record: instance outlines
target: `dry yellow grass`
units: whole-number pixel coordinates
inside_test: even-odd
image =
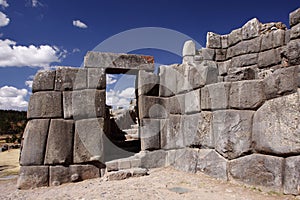
[[[17,175],[19,172],[20,167],[19,164],[19,158],[20,150],[18,149],[13,149],[5,152],[1,152],[0,155],[0,178],[3,177],[13,175]]]

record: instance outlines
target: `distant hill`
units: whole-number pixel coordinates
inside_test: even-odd
[[[25,128],[27,122],[27,118],[26,115],[27,115],[26,111],[22,111],[4,110],[0,110],[0,135],[7,135],[18,134],[22,134]]]

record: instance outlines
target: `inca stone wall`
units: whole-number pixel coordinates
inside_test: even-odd
[[[286,194],[300,195],[300,37],[300,9],[290,13],[290,29],[280,22],[263,24],[256,19],[252,19],[241,28],[233,31],[226,36],[208,32],[206,48],[197,50],[193,41],[187,41],[183,48],[183,63],[166,66],[160,66],[158,75],[153,73],[153,58],[147,56],[125,55],[89,52],[85,58],[85,68],[60,68],[55,71],[40,72],[36,75],[33,86],[33,91],[28,110],[29,122],[25,130],[23,148],[20,161],[22,166],[19,181],[19,187],[24,188],[53,185],[100,176],[99,169],[106,168],[106,172],[138,167],[147,168],[171,166],[184,171],[195,172],[199,171],[220,179],[241,182],[248,184],[264,186]],[[105,73],[112,72],[124,73],[129,71],[137,75],[137,96],[140,130],[141,152],[131,157],[112,161],[105,160],[105,134],[110,133],[106,128],[108,122],[105,107]]]

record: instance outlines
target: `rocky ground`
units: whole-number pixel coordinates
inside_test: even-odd
[[[291,196],[284,196],[272,191],[266,192],[262,191],[257,187],[234,184],[214,179],[203,174],[191,174],[177,171],[171,168],[160,168],[156,169],[150,170],[149,175],[141,177],[128,179],[119,181],[104,181],[104,179],[97,179],[89,180],[77,183],[67,184],[55,187],[32,189],[34,190],[25,190],[21,191],[16,189],[16,179],[10,180],[4,180],[0,181],[0,199],[74,199],[124,199],[128,200],[139,199],[155,200],[160,199],[170,199],[174,200],[193,199],[210,200],[214,199],[235,200],[275,200],[282,199],[286,200],[298,198]]]

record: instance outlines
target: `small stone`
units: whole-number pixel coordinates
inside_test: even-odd
[[[226,56],[227,50],[225,49],[217,49],[216,52],[216,56],[215,60],[218,61],[225,61],[226,60]]]
[[[79,180],[79,176],[76,172],[76,174],[72,174],[71,177],[71,181],[74,182],[75,182]]]
[[[207,42],[206,47],[209,48],[215,49],[223,47],[221,45],[221,36],[212,32],[208,32],[207,35]]]
[[[228,70],[231,66],[231,60],[227,60],[229,61],[219,62],[218,64],[219,76],[223,76],[227,74]]]
[[[286,158],[285,162],[284,179],[284,194],[300,195],[300,172],[299,168],[300,164],[300,156],[292,156],[294,157],[290,157]]]
[[[221,42],[223,50],[224,49],[228,48],[228,35],[222,35],[221,38]]]

